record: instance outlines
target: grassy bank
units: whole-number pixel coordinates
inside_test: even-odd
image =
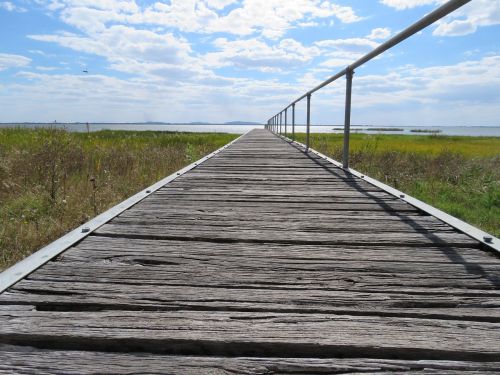
[[[232,134],[107,131],[91,133],[72,133],[55,129],[0,129],[0,271],[112,206],[175,171],[233,140],[237,136]]]
[[[465,137],[433,135],[425,136],[399,135],[378,135],[352,134],[351,139],[351,167],[403,191],[471,224],[500,237],[500,137]],[[337,160],[341,161],[343,136],[339,134],[311,134],[311,147]],[[298,134],[296,139],[305,143],[305,134]]]

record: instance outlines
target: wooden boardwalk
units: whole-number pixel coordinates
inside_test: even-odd
[[[264,130],[254,130],[214,157],[152,194],[0,295],[0,373],[120,373],[239,374],[411,373],[426,374],[500,373],[500,259],[481,249],[476,241],[385,192]]]

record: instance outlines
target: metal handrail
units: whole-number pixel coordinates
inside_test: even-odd
[[[354,70],[369,61],[413,35],[471,1],[472,0],[451,0],[446,3],[407,28],[397,34],[370,52],[351,64],[341,71],[326,80],[292,102],[267,121],[266,128],[275,133],[282,134],[282,115],[285,111],[285,132],[287,127],[287,111],[291,106],[292,110],[292,139],[295,140],[295,104],[307,97],[307,112],[306,153],[309,149],[310,119],[310,107],[311,95],[322,88],[346,75],[346,94],[345,109],[344,132],[344,143],[342,164],[344,168],[348,168],[349,164],[349,145],[352,83]]]

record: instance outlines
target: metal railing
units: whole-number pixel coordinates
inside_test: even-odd
[[[349,168],[349,140],[350,132],[351,102],[352,84],[354,72],[357,68],[430,25],[471,1],[472,0],[451,0],[446,3],[396,35],[356,61],[295,100],[269,119],[265,127],[275,133],[283,134],[282,129],[284,128],[287,137],[287,114],[290,107],[292,112],[292,139],[295,140],[295,104],[305,98],[307,99],[306,122],[306,152],[308,152],[310,144],[310,115],[311,95],[315,92],[346,75],[346,84],[345,107],[344,130],[343,155],[342,164],[344,168]],[[283,121],[283,113],[284,115],[284,124]]]

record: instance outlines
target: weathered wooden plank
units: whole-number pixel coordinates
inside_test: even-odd
[[[416,211],[413,207],[405,203],[394,197],[377,198],[361,197],[346,197],[324,198],[320,197],[316,198],[310,197],[272,197],[232,196],[223,196],[212,194],[187,196],[187,195],[166,194],[164,195],[158,195],[148,200],[149,204],[160,204],[166,201],[166,204],[192,204],[205,205],[209,206],[220,202],[225,205],[233,203],[243,206],[247,206],[252,203],[256,209],[261,204],[279,205],[284,203],[286,206],[299,209],[308,207],[312,205],[319,206],[323,205],[327,207],[337,208],[341,210],[351,206],[351,209],[372,209],[390,211],[388,210]]]
[[[415,274],[407,276],[403,273],[394,273],[390,275],[381,275],[373,273],[336,272],[332,278],[332,272],[324,272],[301,274],[280,271],[255,274],[250,270],[231,270],[221,274],[213,274],[222,270],[205,269],[188,272],[181,270],[174,271],[154,269],[141,269],[140,274],[137,268],[123,266],[109,267],[102,266],[99,270],[82,267],[80,272],[75,274],[75,270],[59,270],[45,269],[29,277],[34,280],[57,280],[69,282],[74,281],[77,276],[79,281],[94,282],[114,282],[134,284],[161,285],[176,285],[205,286],[231,288],[239,287],[244,288],[317,289],[346,290],[365,292],[389,291],[398,289],[428,293],[450,288],[459,293],[482,294],[484,290],[497,290],[496,283],[479,276],[469,275],[463,278],[457,278],[429,277],[425,274]]]
[[[356,195],[352,194],[345,195],[341,193],[337,195],[323,196],[311,194],[289,194],[285,191],[278,195],[264,195],[253,194],[219,194],[210,192],[194,194],[184,194],[165,191],[160,193],[149,196],[145,202],[153,202],[167,199],[174,202],[178,200],[187,201],[201,201],[209,203],[212,201],[224,201],[228,202],[232,201],[253,202],[257,203],[262,202],[293,204],[297,203],[303,206],[310,206],[316,204],[330,205],[343,204],[366,204],[373,203],[383,208],[389,209],[392,207],[399,207],[404,211],[407,207],[411,207],[408,203],[398,198],[389,195],[377,196],[371,196],[369,193],[365,194],[361,193]]]
[[[344,221],[355,223],[361,223],[366,220],[375,223],[378,221],[385,221],[389,225],[393,222],[406,222],[425,225],[438,225],[442,222],[431,216],[424,215],[417,211],[402,212],[382,211],[343,210],[339,212],[334,212],[330,210],[324,212],[319,209],[304,210],[296,211],[293,215],[289,215],[289,211],[286,206],[276,207],[269,207],[262,205],[254,210],[247,210],[239,211],[232,209],[230,205],[223,207],[198,207],[182,206],[181,204],[156,206],[145,202],[141,202],[135,206],[133,210],[126,211],[120,215],[120,218],[125,217],[133,217],[155,215],[165,218],[174,217],[171,215],[176,215],[180,217],[203,217],[233,220],[241,218],[241,220],[263,220],[262,213],[265,213],[265,220],[279,220],[289,222],[303,222],[304,224],[311,225],[316,222],[321,223],[339,223]]]
[[[152,239],[161,239],[192,240],[214,242],[244,242],[306,244],[317,244],[346,245],[353,244],[397,246],[403,245],[410,246],[445,246],[469,247],[475,243],[469,237],[455,232],[443,231],[431,233],[422,233],[414,231],[402,234],[397,232],[371,233],[343,233],[296,231],[288,232],[283,228],[282,230],[245,228],[244,231],[225,227],[223,231],[216,231],[211,228],[206,230],[196,227],[189,231],[179,231],[175,228],[165,227],[161,225],[151,224],[140,225],[132,224],[108,223],[94,232],[98,235],[116,237]]]
[[[390,262],[447,263],[457,263],[465,268],[469,265],[500,265],[500,259],[490,252],[481,251],[476,248],[431,247],[363,246],[299,245],[276,244],[228,243],[217,243],[173,241],[109,238],[97,236],[91,236],[60,256],[56,261],[81,261],[86,262],[92,260],[98,261],[131,256],[148,257],[156,257],[168,259],[187,257],[204,260],[208,260],[213,257],[220,257],[237,258],[240,262],[251,258],[291,262],[298,260],[307,260],[321,262],[334,262],[339,260],[374,263],[380,261]]]
[[[309,273],[307,272],[320,273],[327,271],[343,273],[357,273],[361,275],[371,273],[380,275],[387,274],[391,276],[397,273],[403,273],[410,277],[418,276],[435,277],[442,276],[442,280],[472,278],[477,279],[483,277],[490,280],[494,287],[500,280],[496,275],[500,274],[500,264],[448,263],[434,263],[400,260],[369,262],[369,261],[330,259],[310,259],[306,258],[290,259],[263,257],[246,257],[226,255],[220,256],[213,254],[208,254],[197,256],[186,255],[182,256],[170,256],[166,254],[156,257],[143,253],[135,257],[117,256],[113,256],[102,259],[97,258],[95,266],[105,263],[107,267],[140,265],[145,271],[150,266],[168,266],[169,272],[179,267],[188,269],[201,266],[210,267],[225,267],[229,270],[249,269],[250,270],[266,272],[274,270]],[[63,265],[81,267],[85,265],[76,265],[75,258],[65,258],[53,267]],[[85,259],[84,263],[92,262],[94,259]],[[447,275],[441,275],[444,271]]]
[[[213,288],[205,287],[156,285],[152,296],[150,285],[110,282],[104,283],[75,281],[71,282],[53,281],[24,280],[0,297],[0,304],[33,305],[39,310],[56,311],[142,310],[157,311],[188,310],[273,312],[306,314],[315,313],[326,313],[339,315],[376,316],[495,322],[500,324],[500,295],[466,296],[439,293],[431,294],[420,294],[377,292],[364,293],[351,291],[316,289],[273,289]]]
[[[389,232],[419,232],[454,231],[450,226],[428,217],[423,216],[405,217],[378,216],[374,215],[360,216],[348,216],[344,221],[341,215],[327,215],[318,217],[314,215],[304,215],[299,218],[287,219],[285,215],[267,214],[265,222],[261,220],[261,216],[257,214],[238,215],[233,212],[226,215],[216,214],[209,212],[191,212],[182,214],[169,212],[136,209],[115,219],[114,224],[143,224],[154,223],[177,228],[181,230],[188,227],[222,229],[226,228],[257,229],[262,228],[278,230],[298,230],[316,232],[342,232],[346,233],[370,231]]]
[[[159,206],[141,202],[134,207],[134,211],[141,215],[161,215],[171,217],[177,216],[178,217],[198,217],[202,216],[207,217],[235,217],[252,218],[255,220],[261,220],[268,217],[281,218],[284,222],[289,220],[294,221],[303,220],[304,223],[313,223],[315,219],[322,220],[337,220],[341,215],[346,215],[346,220],[364,218],[373,220],[382,219],[382,220],[394,218],[405,221],[409,221],[424,216],[419,211],[410,211],[404,212],[386,211],[342,210],[338,212],[331,210],[322,210],[320,208],[296,210],[292,208],[288,208],[284,205],[279,207],[268,207],[265,205],[258,206],[258,210],[239,210],[235,209],[229,205],[223,207],[215,205],[211,207],[195,206],[190,206],[179,204],[174,206],[170,205]]]
[[[317,375],[321,374],[372,373],[382,374],[389,373],[447,374],[494,373],[500,371],[500,362],[435,361],[427,360],[422,361],[358,358],[336,358],[332,359],[310,358],[268,358],[248,357],[244,358],[187,356],[168,356],[149,354],[127,353],[128,354],[87,351],[41,350],[40,349],[11,346],[0,346],[2,357],[0,364],[0,374],[11,374],[13,369],[19,374],[37,374],[41,375],[58,373],[71,374],[95,374],[97,368],[109,374],[164,373],[190,375],[206,374],[221,375],[240,374],[244,375],[303,374]]]
[[[361,356],[409,359],[427,358],[432,359],[490,361],[500,359],[500,323],[468,322],[465,326],[462,321],[379,317],[342,316],[327,314],[285,314],[277,313],[201,311],[150,312],[146,311],[111,311],[79,312],[36,311],[28,306],[20,308],[0,306],[0,341],[8,344],[73,349],[84,349],[120,351],[134,351],[140,349],[152,352],[175,354],[197,354],[255,356],[269,355],[284,356]],[[467,328],[467,335],[463,334],[463,328]]]
[[[189,186],[183,187],[173,187],[161,189],[155,193],[159,196],[168,197],[173,196],[186,197],[213,196],[224,197],[241,196],[248,199],[257,196],[267,195],[269,198],[284,199],[307,198],[316,197],[322,199],[327,198],[331,199],[348,198],[361,198],[363,199],[370,198],[378,200],[392,200],[396,198],[385,193],[377,192],[367,193],[347,190],[325,191],[303,190],[299,191],[294,189],[289,191],[285,191],[273,188],[268,189],[244,188],[234,188],[212,187],[204,185],[196,187]]]
[[[284,222],[284,218],[264,222],[257,220],[227,220],[222,219],[215,221],[211,218],[197,218],[161,217],[157,215],[142,214],[132,217],[123,216],[114,220],[112,224],[133,225],[154,225],[168,227],[183,232],[188,231],[194,226],[199,230],[214,230],[223,229],[224,231],[239,230],[277,230],[340,233],[355,233],[376,231],[380,233],[383,232],[426,232],[430,233],[447,232],[456,232],[450,226],[440,223],[427,223],[424,225],[409,221],[390,221],[390,226],[385,221],[363,220],[343,222],[315,222],[304,224],[304,222]]]

